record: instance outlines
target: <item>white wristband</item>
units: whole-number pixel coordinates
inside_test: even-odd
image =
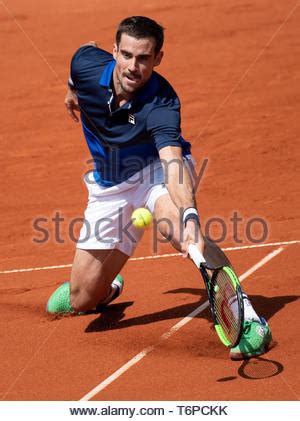
[[[182,217],[183,223],[185,223],[187,216],[192,214],[197,216],[199,219],[199,216],[196,208],[192,207],[185,209],[184,213],[183,211],[183,215]]]

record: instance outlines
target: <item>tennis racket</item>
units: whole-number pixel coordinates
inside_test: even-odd
[[[238,278],[230,266],[226,266],[214,268],[209,266],[195,244],[190,244],[188,248],[188,254],[199,270],[201,274],[205,284],[211,309],[212,317],[215,329],[222,343],[226,346],[231,348],[235,346],[239,343],[242,334],[244,317],[244,310],[242,292]],[[213,273],[210,278],[208,270]]]

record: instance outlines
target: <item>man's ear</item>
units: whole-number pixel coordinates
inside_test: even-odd
[[[118,49],[117,45],[115,44],[114,43],[113,52],[113,56],[115,60],[116,60]]]
[[[158,66],[161,62],[164,54],[163,51],[158,51],[160,52],[156,55],[154,63],[154,67]]]

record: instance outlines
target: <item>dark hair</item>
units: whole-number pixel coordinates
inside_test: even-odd
[[[133,16],[124,19],[120,23],[117,30],[116,37],[116,41],[117,47],[119,46],[122,34],[124,33],[133,37],[137,39],[154,37],[156,43],[155,48],[155,55],[161,50],[164,40],[164,28],[156,22],[148,17],[140,16]]]

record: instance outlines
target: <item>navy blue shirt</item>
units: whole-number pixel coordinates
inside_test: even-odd
[[[112,109],[113,98],[112,79],[113,71],[116,63],[111,54],[101,49],[91,46],[84,46],[79,49],[72,58],[71,67],[71,84],[76,89],[80,108],[83,131],[95,165],[94,175],[96,182],[103,186],[111,186],[121,183],[146,166],[158,159],[158,151],[162,148],[168,146],[180,146],[184,155],[190,154],[190,144],[182,138],[180,126],[180,101],[172,87],[162,76],[155,72],[141,89],[136,92],[134,99],[117,109]]]

